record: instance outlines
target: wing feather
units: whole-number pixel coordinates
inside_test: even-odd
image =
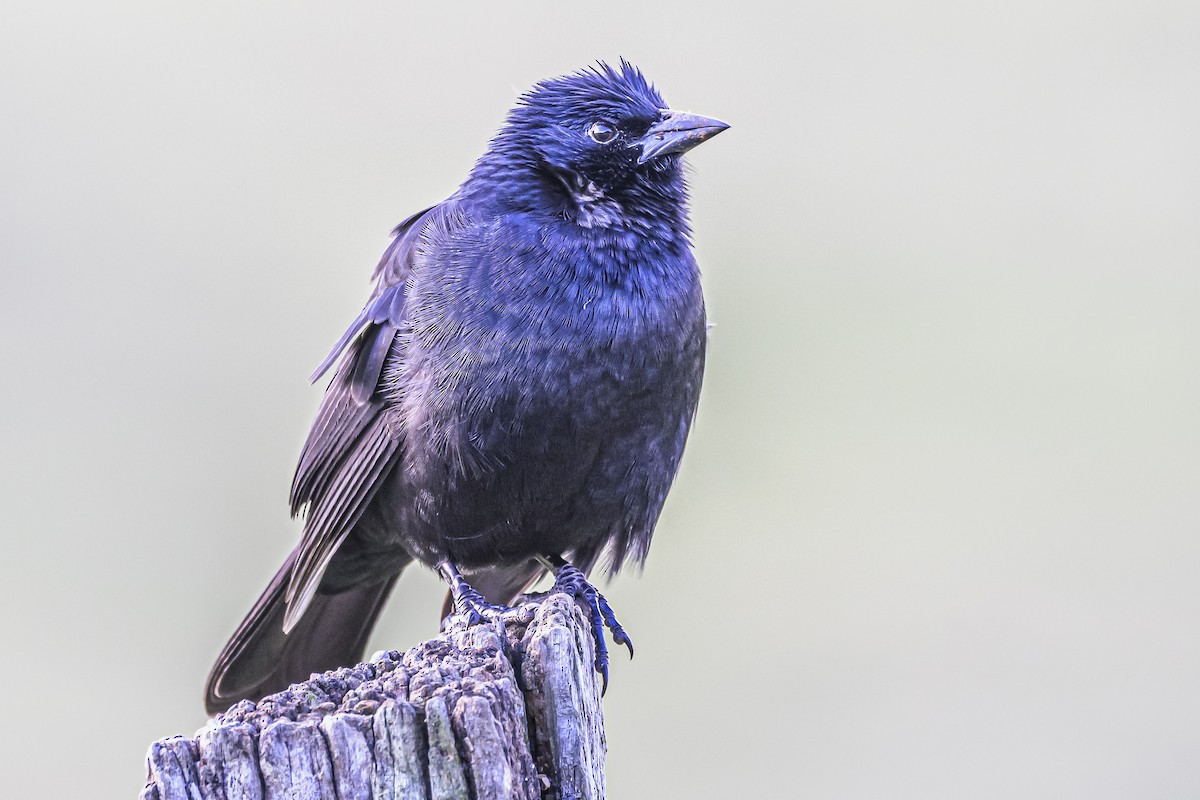
[[[396,335],[405,325],[405,285],[413,268],[423,229],[431,222],[447,220],[453,200],[411,215],[394,230],[395,237],[375,270],[376,287],[371,298],[314,374],[315,381],[337,361],[338,369],[328,387],[300,457],[290,496],[293,514],[305,514],[304,531],[288,581],[285,631],[294,628],[320,585],[325,570],[374,497],[383,478],[397,460],[403,444],[394,426],[389,424],[388,401],[377,391],[384,366],[389,358],[397,358]]]

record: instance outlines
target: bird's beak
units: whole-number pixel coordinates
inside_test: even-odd
[[[689,113],[667,110],[659,121],[654,124],[643,137],[631,144],[642,148],[636,163],[643,164],[652,159],[663,155],[684,153],[729,127],[729,125],[718,120]]]

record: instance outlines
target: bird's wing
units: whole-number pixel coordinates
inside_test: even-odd
[[[283,629],[292,630],[318,587],[331,558],[358,521],[399,452],[402,444],[396,431],[390,429],[384,400],[377,391],[385,362],[404,323],[405,285],[411,272],[424,228],[434,222],[442,224],[452,215],[449,201],[413,215],[396,227],[394,238],[375,271],[376,287],[368,303],[312,377],[318,380],[340,357],[340,365],[328,387],[301,453],[290,496],[293,514],[306,513],[304,531],[286,591],[288,608]]]

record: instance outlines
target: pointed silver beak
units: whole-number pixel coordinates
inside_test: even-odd
[[[652,159],[660,156],[683,153],[730,127],[727,123],[715,119],[693,114],[667,110],[659,121],[652,126],[643,137],[632,145],[642,147],[637,162],[643,164]]]

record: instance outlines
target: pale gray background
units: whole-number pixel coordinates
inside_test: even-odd
[[[292,467],[320,393],[304,379],[359,309],[390,225],[455,188],[517,94],[538,79],[623,55],[643,66],[675,106],[728,119],[733,128],[691,156],[696,240],[715,326],[700,418],[643,577],[623,576],[608,591],[639,645],[633,663],[618,658],[607,703],[611,797],[996,798],[1192,798],[1200,796],[1200,590],[1200,225],[1200,11],[1194,2],[845,3],[763,7],[748,3],[139,3],[9,3],[0,26],[0,362],[5,367],[2,424],[4,794],[133,798],[150,740],[201,726],[200,688],[211,659],[297,536],[284,506]],[[433,633],[441,587],[416,570],[405,578],[372,647],[404,647]]]

